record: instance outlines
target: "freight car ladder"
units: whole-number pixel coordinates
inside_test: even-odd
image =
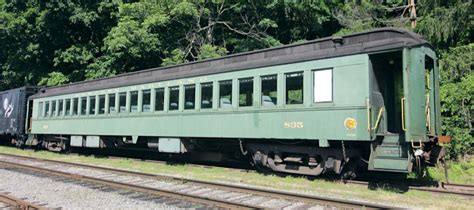
[[[410,172],[412,167],[408,151],[404,144],[400,144],[400,142],[404,142],[402,135],[398,134],[391,133],[387,133],[376,137],[381,140],[381,145],[374,142],[371,146],[371,153],[369,163],[369,170],[382,171],[405,172]]]

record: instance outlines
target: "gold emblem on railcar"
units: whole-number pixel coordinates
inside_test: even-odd
[[[346,118],[344,122],[344,125],[347,130],[351,130],[356,128],[357,126],[357,121],[353,118]]]

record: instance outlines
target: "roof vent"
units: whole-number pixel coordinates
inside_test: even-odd
[[[334,46],[339,46],[343,45],[344,41],[345,40],[341,37],[337,36],[338,37],[332,37],[332,41],[334,44]]]

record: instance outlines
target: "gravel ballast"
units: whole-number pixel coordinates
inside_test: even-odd
[[[4,192],[10,192],[12,196],[23,198],[31,202],[47,203],[47,208],[78,209],[169,209],[190,208],[197,207],[192,204],[167,198],[153,197],[149,195],[112,189],[104,186],[92,185],[88,183],[79,182],[58,177],[48,177],[4,169],[0,169],[0,190]]]

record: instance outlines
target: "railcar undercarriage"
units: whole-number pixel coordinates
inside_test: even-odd
[[[361,159],[361,154],[359,149],[355,148],[345,148],[344,142],[338,143],[340,148],[334,147],[326,147],[328,148],[314,146],[302,145],[271,144],[253,143],[248,144],[248,148],[251,155],[252,162],[258,167],[265,167],[277,172],[316,176],[325,173],[331,173],[339,174],[346,172],[349,174],[353,174],[357,167],[345,167],[349,162],[356,163]]]
[[[366,165],[363,160],[368,158],[370,152],[369,147],[369,143],[365,144],[368,147],[362,147],[358,144],[351,142],[333,141],[329,147],[320,147],[316,141],[261,140],[229,139],[172,138],[142,137],[137,139],[135,143],[129,137],[103,136],[97,138],[97,145],[89,142],[95,139],[80,136],[80,145],[73,140],[79,136],[53,135],[35,135],[29,138],[31,144],[39,146],[50,151],[61,152],[67,151],[71,148],[94,148],[98,149],[102,148],[132,150],[139,150],[164,154],[177,155],[195,161],[213,162],[236,161],[242,161],[249,160],[251,164],[260,170],[314,176],[330,173],[336,174],[346,177],[354,177],[356,171]]]

